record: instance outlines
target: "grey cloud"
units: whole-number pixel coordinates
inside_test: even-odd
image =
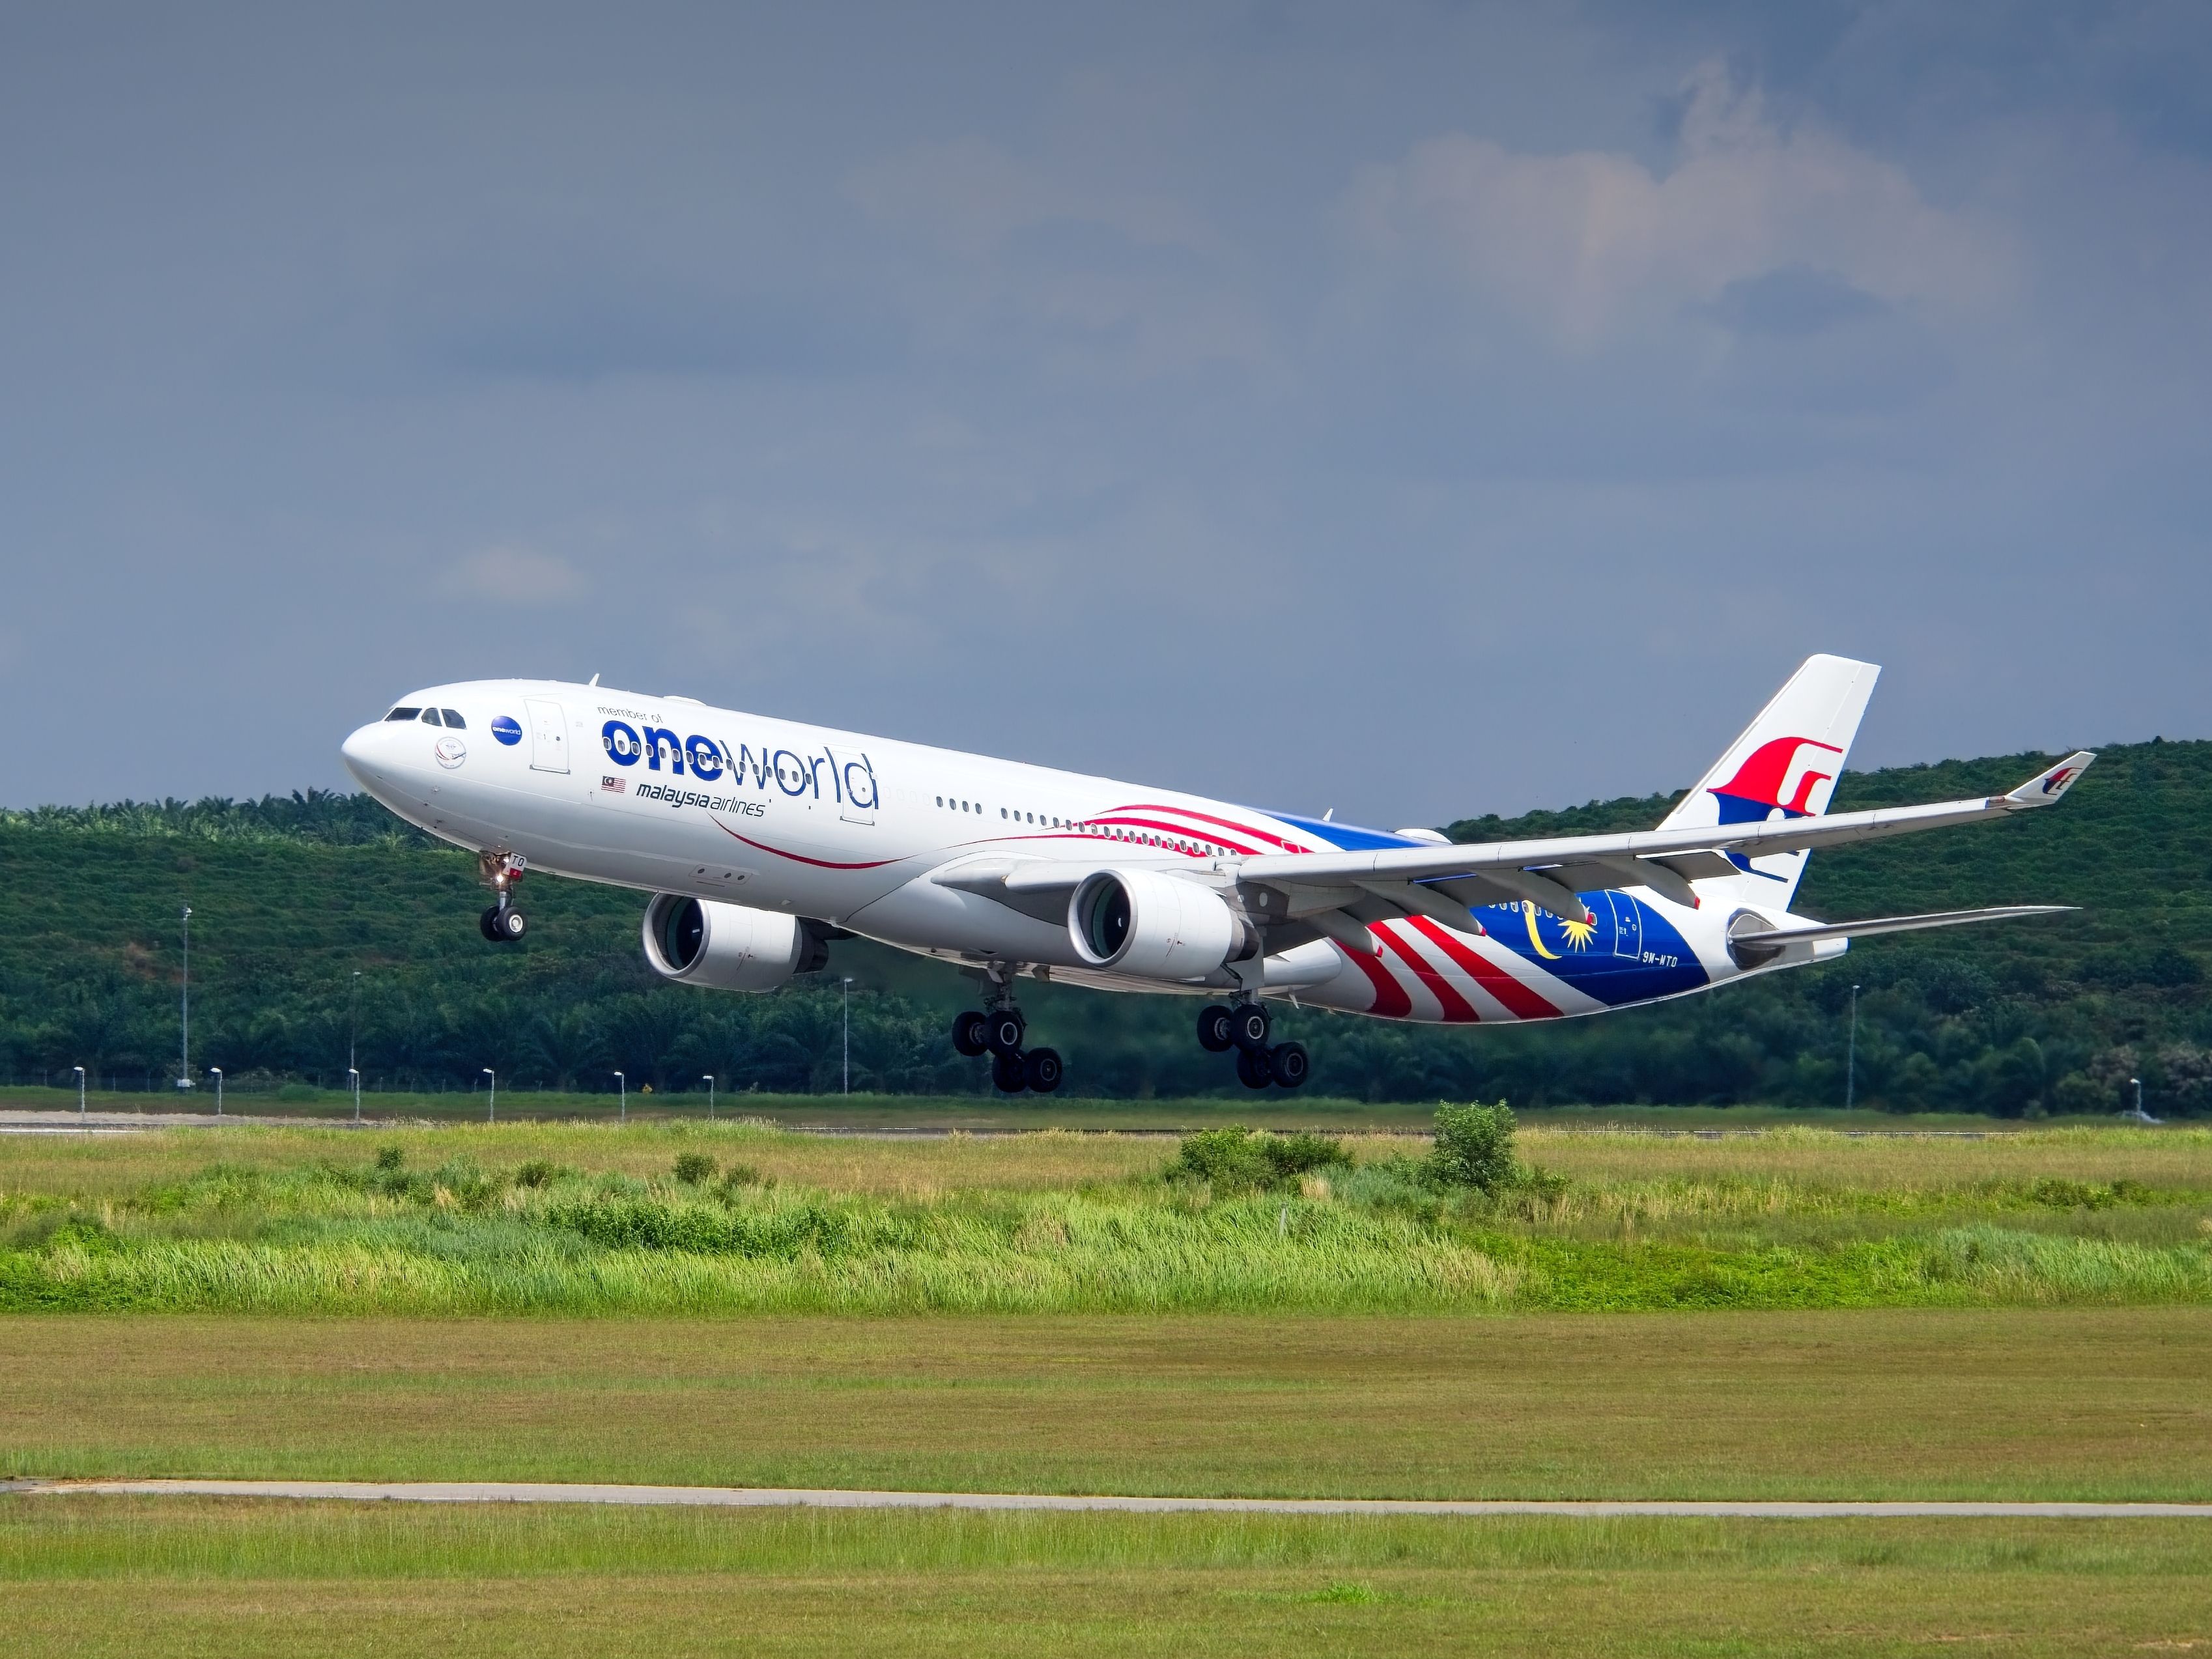
[[[2212,422],[2212,173],[2202,143],[2206,27],[2189,8],[1886,4],[1276,7],[705,9],[629,7],[52,10],[16,21],[0,75],[0,535],[11,584],[0,682],[41,720],[127,729],[149,703],[265,709],[248,744],[222,721],[176,721],[159,744],[26,746],[8,773],[18,800],[339,784],[337,737],[408,684],[504,672],[572,674],[1393,823],[1680,782],[1808,650],[1862,652],[1889,667],[1864,743],[1873,761],[2212,727],[2192,619],[2212,606],[2202,434]],[[1219,735],[1257,689],[1267,714],[1246,741]]]

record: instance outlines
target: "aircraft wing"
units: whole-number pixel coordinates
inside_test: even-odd
[[[1237,867],[1239,881],[1287,889],[1352,890],[1402,906],[1420,909],[1426,886],[1465,906],[1524,900],[1570,920],[1583,920],[1581,890],[1641,884],[1683,902],[1696,902],[1692,880],[1736,872],[1729,854],[1747,857],[1851,843],[2015,813],[2051,805],[2065,794],[2095,757],[2083,750],[2043,771],[2005,795],[1797,818],[1517,842],[1249,856]],[[1304,902],[1291,894],[1292,914],[1318,906],[1321,892]]]

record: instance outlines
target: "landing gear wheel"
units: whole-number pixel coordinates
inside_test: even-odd
[[[1236,1044],[1231,1028],[1234,1011],[1224,1005],[1210,1005],[1200,1010],[1197,1023],[1198,1040],[1202,1048],[1210,1053],[1224,1053]]]
[[[1020,1055],[995,1055],[993,1063],[993,1081],[999,1091],[1010,1094],[1021,1092],[1029,1085],[1024,1060]]]
[[[1236,1064],[1238,1079],[1248,1088],[1257,1090],[1267,1088],[1273,1079],[1267,1051],[1264,1048],[1239,1050]]]
[[[1275,1083],[1286,1089],[1297,1089],[1307,1080],[1310,1072],[1310,1060],[1303,1043],[1291,1041],[1274,1046],[1267,1054],[1268,1066]]]
[[[1039,1093],[1051,1093],[1059,1087],[1064,1074],[1062,1061],[1056,1050],[1048,1047],[1028,1051],[1023,1057],[1022,1063],[1025,1081],[1030,1089]]]
[[[514,942],[520,940],[527,931],[528,923],[522,912],[510,906],[495,909],[489,924],[493,937],[500,942]]]
[[[479,917],[479,928],[481,935],[488,941],[499,943],[500,936],[494,927],[499,913],[496,906],[485,908]]]
[[[1241,1004],[1231,1012],[1230,1033],[1234,1044],[1247,1053],[1262,1053],[1267,1048],[1271,1030],[1271,1017],[1264,1006],[1256,1001]]]
[[[1025,1031],[1025,1020],[1017,1009],[1007,1007],[994,1011],[984,1016],[983,1037],[987,1047],[994,1054],[1003,1058],[1018,1060]]]
[[[957,1015],[952,1024],[951,1036],[956,1050],[963,1056],[970,1058],[981,1057],[989,1050],[985,1034],[986,1018],[981,1012],[970,1010]]]

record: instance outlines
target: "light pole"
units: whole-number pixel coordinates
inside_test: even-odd
[[[223,1069],[218,1066],[209,1068],[216,1084],[217,1094],[216,1115],[220,1119],[223,1115]]]
[[[495,1122],[496,1075],[493,1067],[482,1068],[482,1074],[490,1079],[488,1097],[488,1122]]]
[[[849,988],[853,981],[850,975],[842,978],[842,1017],[843,1036],[842,1048],[843,1077],[843,1094],[848,1097],[850,1091],[849,1038]]]
[[[349,1073],[357,1065],[357,1015],[358,989],[361,970],[354,970],[351,976],[349,1006]]]
[[[2135,1116],[2140,1121],[2145,1115],[2142,1105],[2142,1083],[2139,1078],[2130,1078],[2129,1080],[2134,1092]]]
[[[613,1073],[617,1079],[619,1097],[618,1105],[618,1121],[626,1126],[626,1077],[623,1072],[617,1071]]]
[[[353,1122],[357,1125],[361,1122],[361,1079],[359,1071],[349,1065],[349,1086],[353,1097]]]
[[[1860,987],[1855,984],[1850,988],[1850,1035],[1847,1050],[1847,1081],[1846,1109],[1851,1109],[1855,1103],[1855,1076],[1856,1012]]]
[[[709,1107],[709,1115],[710,1121],[714,1121],[715,1114],[715,1092],[716,1080],[713,1074],[703,1074],[702,1080],[708,1081],[710,1096]]]
[[[180,1012],[180,1073],[178,1085],[179,1090],[189,1090],[191,1086],[189,1060],[189,920],[191,914],[191,906],[182,907],[182,976]]]
[[[81,1121],[85,1120],[86,1108],[86,1072],[82,1066],[72,1067],[76,1077],[79,1096]]]

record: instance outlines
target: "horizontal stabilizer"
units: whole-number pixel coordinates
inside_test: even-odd
[[[2051,905],[2002,907],[1865,920],[1786,928],[1759,927],[1747,915],[1738,921],[1753,924],[1746,931],[1731,930],[1729,947],[1741,965],[1751,966],[1772,958],[1785,946],[1887,933],[1917,931],[1984,921],[2069,912],[2079,907]]]

